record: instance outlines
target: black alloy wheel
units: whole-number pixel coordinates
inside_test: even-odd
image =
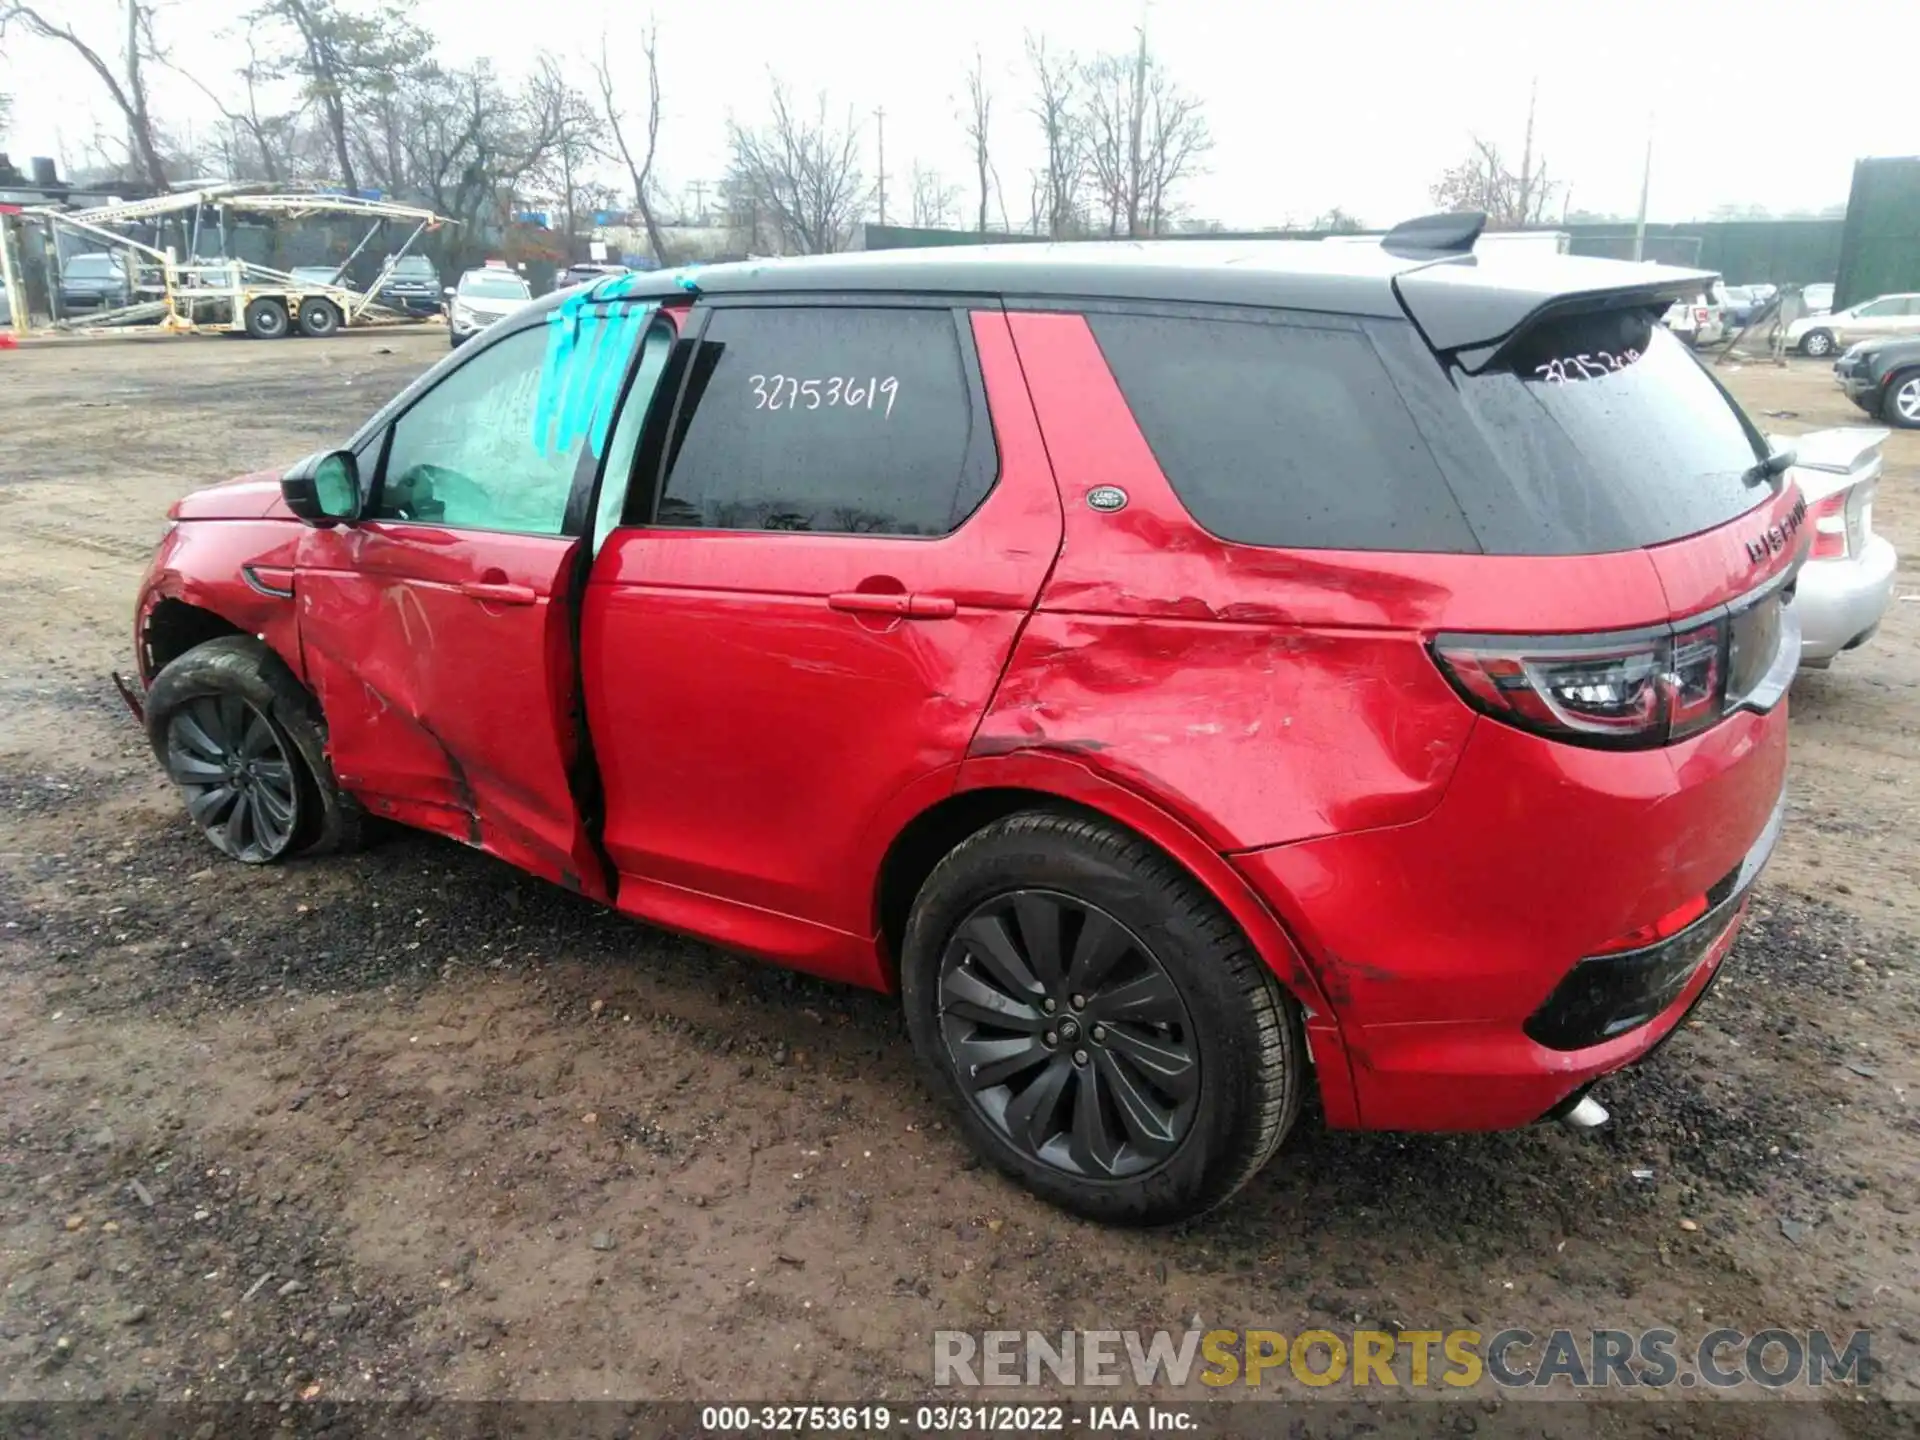
[[[1193,1126],[1200,1093],[1199,1049],[1192,1017],[1171,975],[1149,946],[1105,910],[1064,893],[1038,889],[1009,891],[979,904],[957,927],[939,965],[937,1005],[940,1029],[956,1079],[971,1106],[1023,1157],[1069,1176],[1095,1180],[1136,1179],[1160,1167],[1178,1150]]]
[[[183,790],[190,815],[210,841],[224,853],[250,863],[266,863],[286,853],[299,831],[302,817],[299,780],[284,740],[267,716],[237,694],[200,695],[186,702],[168,718],[164,761],[168,775]]]

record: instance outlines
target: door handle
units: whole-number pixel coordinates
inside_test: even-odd
[[[536,602],[537,594],[533,587],[521,584],[500,582],[463,582],[459,587],[461,593],[475,599],[500,605],[530,605]]]
[[[855,591],[834,593],[828,597],[829,608],[843,612],[882,615],[900,618],[923,619],[950,618],[957,614],[957,602],[950,598],[890,592]]]

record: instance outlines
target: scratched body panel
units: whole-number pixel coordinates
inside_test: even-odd
[[[433,525],[373,522],[305,532],[298,579],[301,630],[312,681],[328,716],[331,757],[342,784],[385,812],[466,841],[569,887],[604,894],[591,854],[580,837],[568,779],[577,746],[566,703],[574,690],[564,591],[580,542],[560,537],[472,534]],[[528,587],[535,593],[531,604],[494,604],[461,592],[467,582]]]

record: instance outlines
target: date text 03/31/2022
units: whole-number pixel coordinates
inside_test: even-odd
[[[1058,1433],[1070,1430],[1174,1433],[1198,1429],[1199,1417],[1194,1408],[1161,1405],[1109,1404],[1072,1408],[1054,1403],[1032,1404],[958,1403],[895,1409],[885,1405],[723,1405],[702,1407],[700,1428],[709,1433],[879,1433],[894,1429],[926,1434],[1000,1432],[1017,1434]]]

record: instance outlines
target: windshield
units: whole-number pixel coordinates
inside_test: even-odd
[[[407,256],[402,258],[395,264],[393,272],[396,276],[411,278],[433,278],[435,273],[431,262],[426,256]]]
[[[109,278],[120,278],[122,273],[118,264],[112,256],[101,254],[87,254],[74,257],[66,263],[65,272],[68,278],[92,279]]]
[[[464,296],[498,299],[530,299],[530,290],[524,281],[511,274],[496,272],[471,273],[463,277],[459,286],[459,293]]]

